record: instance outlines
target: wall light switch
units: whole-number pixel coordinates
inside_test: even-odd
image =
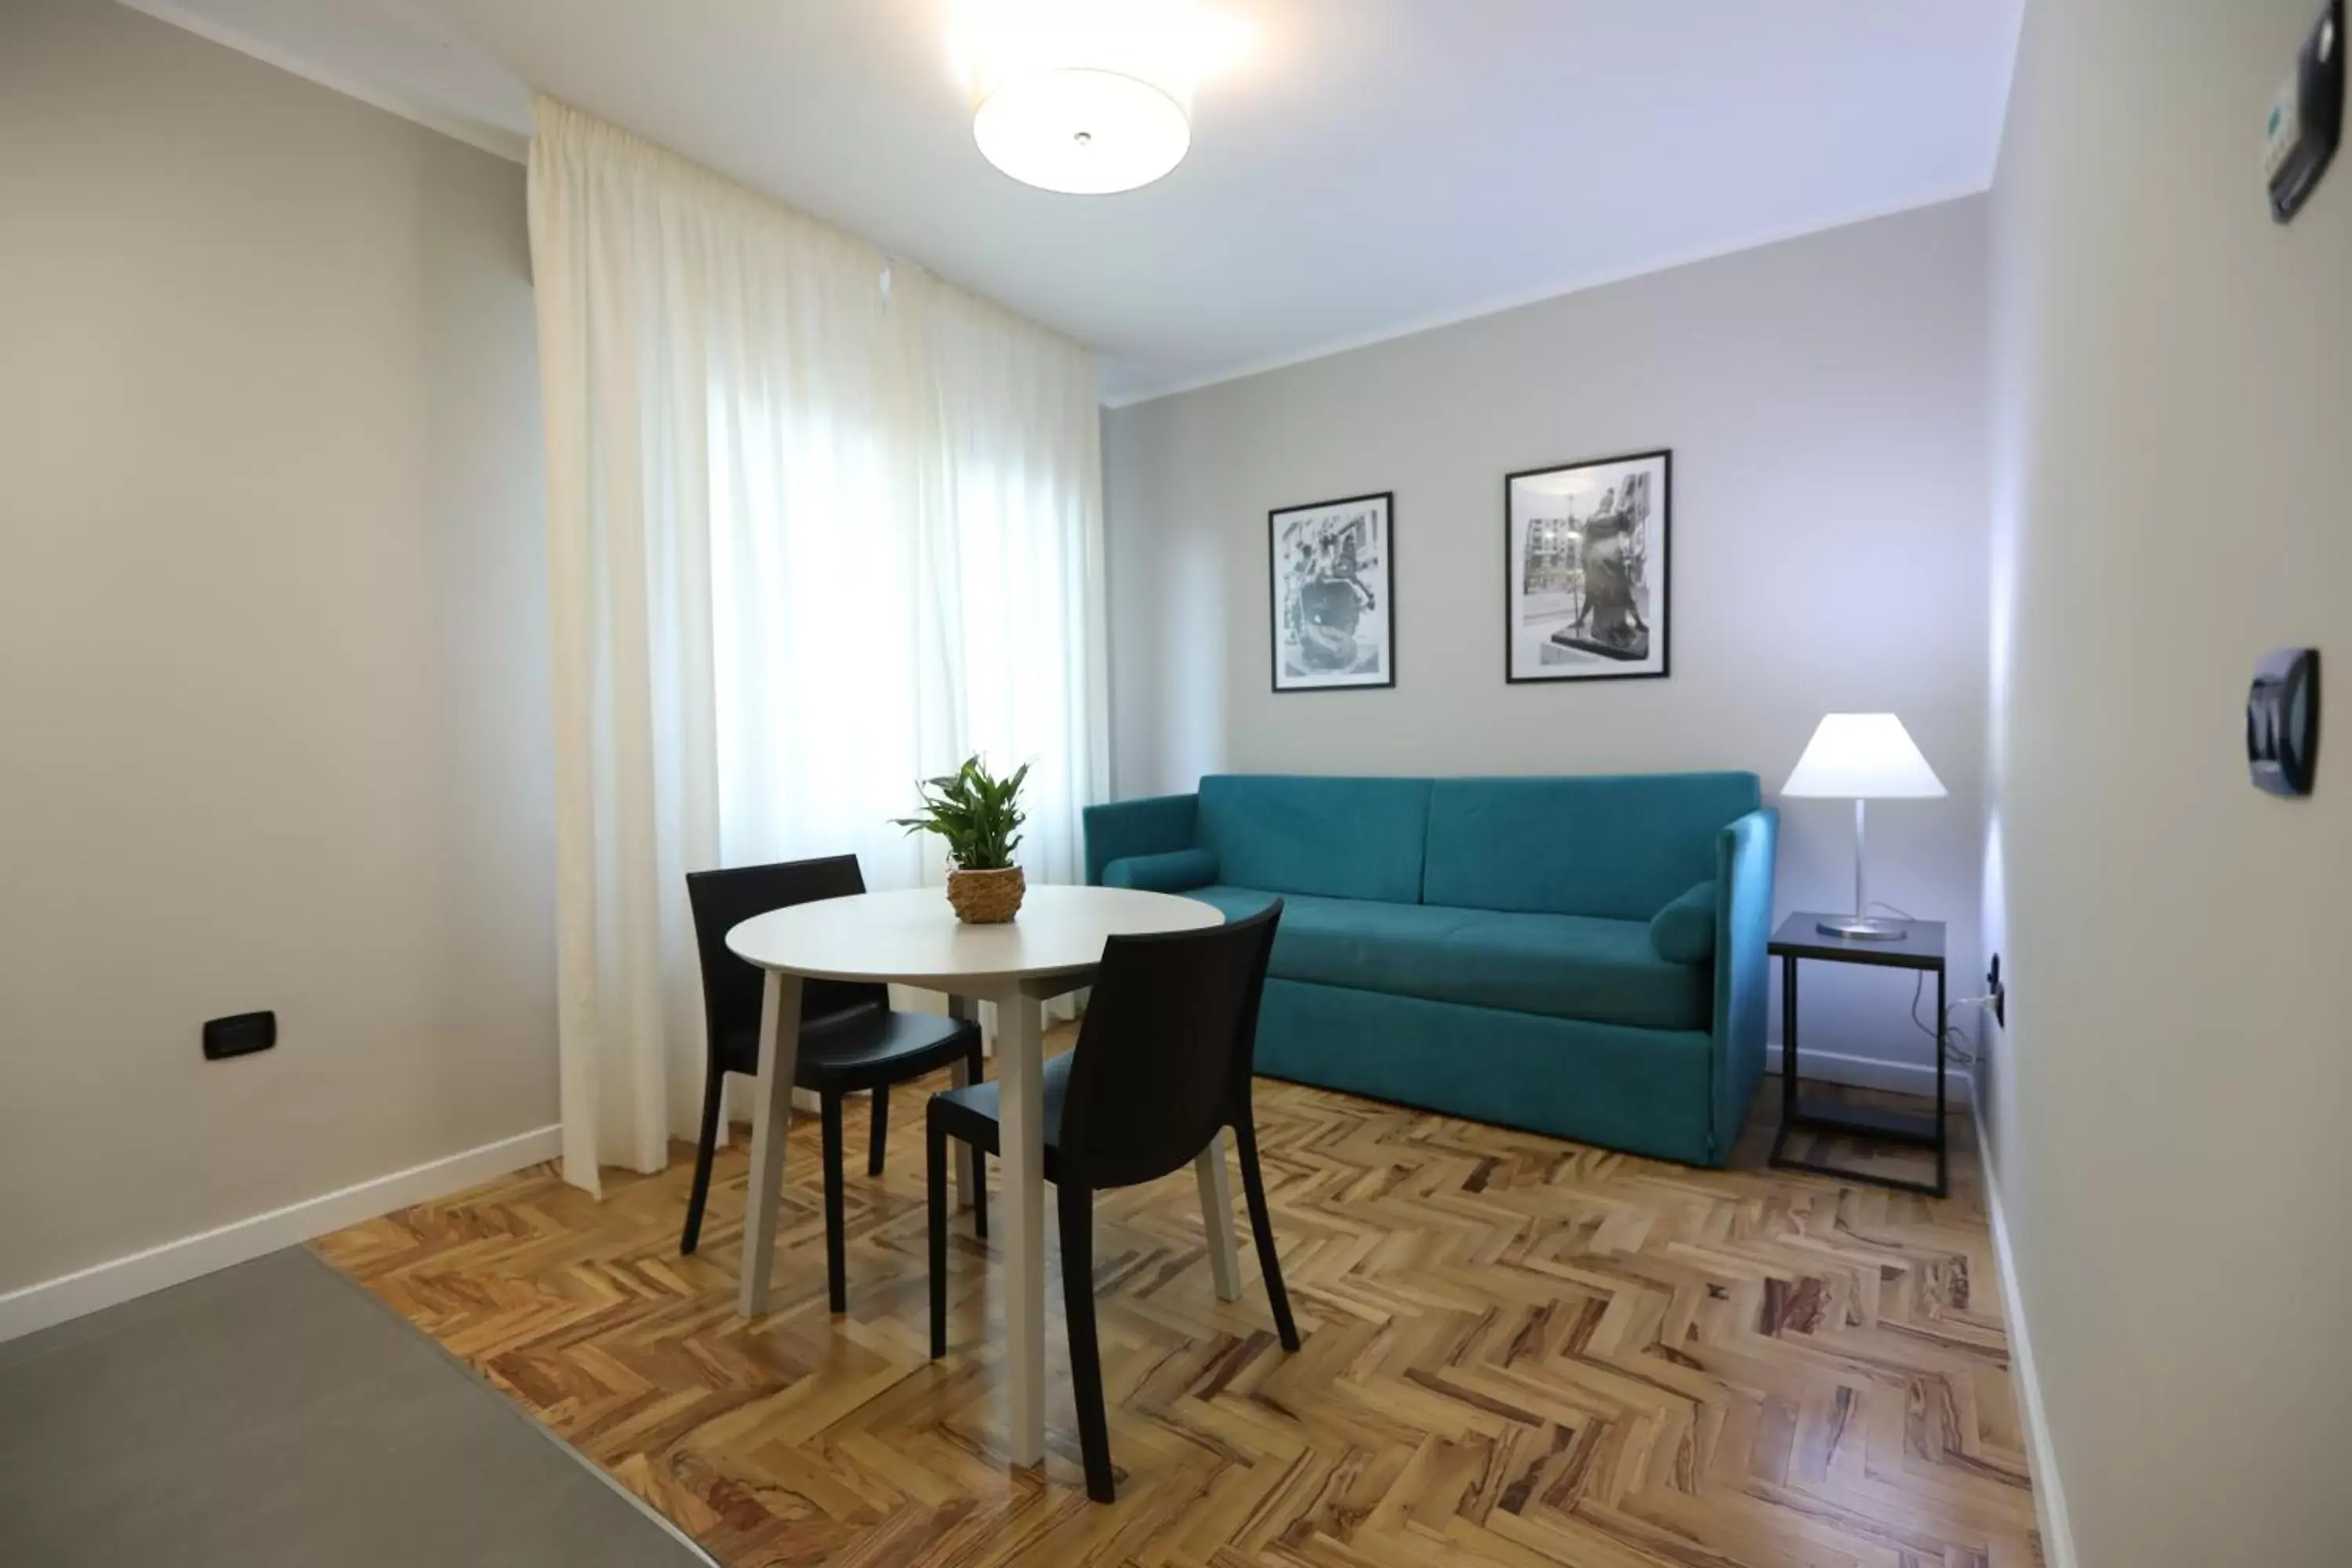
[[[2272,654],[2261,662],[2249,694],[2247,715],[2247,753],[2252,782],[2260,788],[2278,795],[2299,796],[2313,793],[2319,738],[2319,657],[2316,649],[2293,649]]]
[[[2272,107],[2266,127],[2263,164],[2273,214],[2278,224],[2291,221],[2318,183],[2336,153],[2340,139],[2346,81],[2345,0],[2330,0],[2299,53],[2294,69]]]
[[[203,1026],[203,1053],[207,1059],[216,1060],[270,1049],[276,1044],[276,1021],[274,1012],[265,1011],[209,1020]]]

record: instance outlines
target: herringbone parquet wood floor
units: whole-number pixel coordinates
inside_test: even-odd
[[[927,1359],[919,1090],[899,1090],[886,1176],[850,1175],[849,1315],[825,1311],[814,1120],[794,1124],[773,1316],[746,1324],[732,1308],[745,1181],[741,1141],[722,1160],[700,1255],[676,1254],[690,1160],[652,1178],[610,1173],[601,1207],[543,1167],[326,1237],[320,1249],[732,1565],[1014,1563],[1399,1568],[1475,1563],[1637,1568],[2021,1568],[2041,1559],[1975,1160],[1957,1157],[1955,1196],[1942,1203],[1762,1170],[1758,1128],[1733,1172],[1706,1173],[1267,1081],[1257,1103],[1276,1231],[1306,1346],[1289,1358],[1276,1345],[1245,1235],[1244,1298],[1215,1300],[1191,1175],[1102,1199],[1096,1283],[1122,1499],[1103,1508],[1084,1498],[1066,1370],[1049,1391],[1049,1459],[1041,1472],[1009,1468],[998,1446],[1008,1415],[997,1375],[1003,1280],[962,1216],[952,1255],[951,1356]],[[1065,1368],[1055,1279],[1048,1356]]]

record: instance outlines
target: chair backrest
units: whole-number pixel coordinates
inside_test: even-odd
[[[790,862],[688,873],[687,884],[698,942],[708,1034],[714,1051],[749,1028],[756,1036],[762,997],[762,972],[730,952],[724,939],[734,927],[760,914],[799,904],[863,893],[865,889],[857,858],[848,855]],[[809,979],[803,983],[801,1013],[804,1024],[859,1007],[887,1004],[887,986]]]
[[[1060,1131],[1064,1176],[1097,1188],[1129,1185],[1157,1178],[1187,1165],[1247,1101],[1260,1001],[1282,905],[1278,900],[1256,916],[1200,931],[1109,939],[1076,1043]]]

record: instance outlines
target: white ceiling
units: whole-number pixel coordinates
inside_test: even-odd
[[[950,0],[130,0],[132,5],[518,156],[533,89],[543,89],[793,203],[1097,348],[1106,401],[1125,403],[1647,270],[1984,189],[1992,177],[2023,0],[1215,0],[1253,36],[1248,59],[1197,93],[1192,155],[1160,184],[1108,198],[1052,195],[1013,183],[982,161],[947,56]]]

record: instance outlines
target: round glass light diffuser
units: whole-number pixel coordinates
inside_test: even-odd
[[[1111,194],[1150,184],[1175,168],[1188,152],[1192,129],[1184,107],[1160,87],[1123,72],[1095,68],[1054,67],[1018,73],[995,84],[980,104],[974,118],[974,137],[987,161],[1014,179],[1052,192],[1084,195]]]

